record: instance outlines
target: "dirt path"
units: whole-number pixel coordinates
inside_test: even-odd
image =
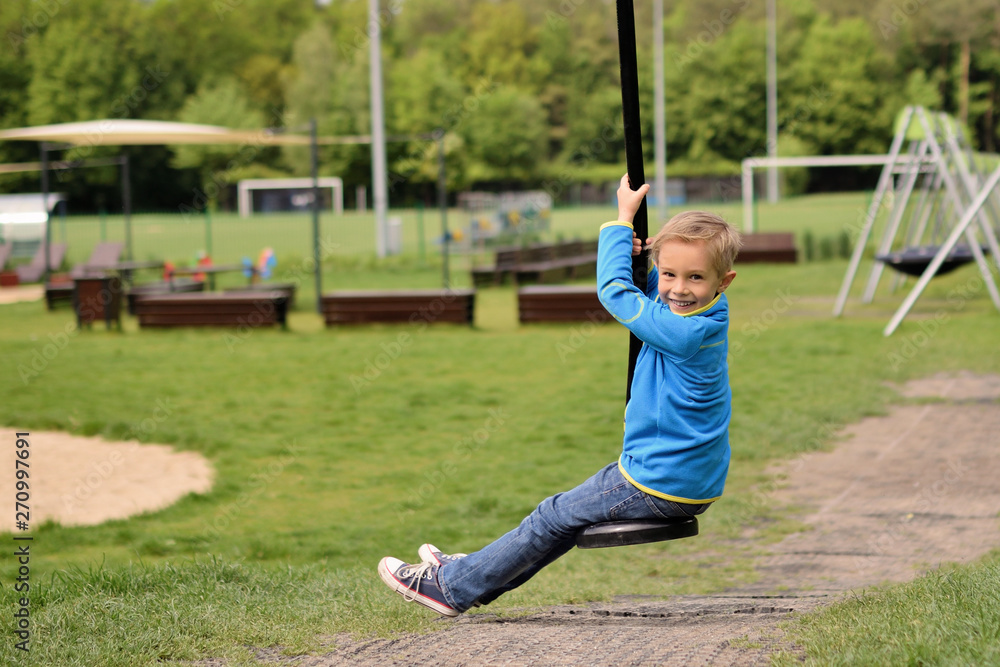
[[[845,430],[846,439],[831,452],[806,454],[774,471],[782,487],[767,496],[772,503],[806,508],[801,518],[813,528],[784,539],[756,564],[762,578],[755,585],[721,595],[676,597],[668,600],[624,599],[612,603],[557,607],[517,619],[502,619],[485,613],[441,621],[448,628],[429,635],[408,635],[392,640],[357,641],[342,635],[330,639],[337,649],[324,655],[298,658],[302,667],[426,665],[765,665],[775,649],[795,650],[783,642],[779,622],[832,601],[847,591],[887,581],[905,581],[944,562],[968,562],[999,546],[1000,462],[996,448],[1000,431],[1000,377],[965,374],[929,378],[898,389],[906,396],[942,399],[921,405],[896,406],[887,416],[867,419]],[[265,663],[284,662],[275,651],[262,651],[258,657]]]

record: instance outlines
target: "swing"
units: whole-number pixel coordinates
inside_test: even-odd
[[[631,0],[617,0],[621,78],[626,160],[631,187],[636,191],[645,181],[642,160],[636,50],[634,9]],[[585,549],[632,545],[690,537],[698,534],[698,521],[694,516],[662,519],[614,521],[594,524],[579,531],[576,536],[576,547]],[[629,358],[626,397],[628,403],[634,368],[642,343],[634,334],[630,334]],[[648,235],[647,205],[643,201],[633,221],[633,229],[639,237],[645,239]],[[646,284],[646,256],[644,252],[633,259],[633,281],[642,289]]]
[[[944,113],[931,113],[919,106],[907,106],[899,117],[890,151],[857,241],[834,308],[834,316],[842,314],[854,279],[886,197],[891,196],[885,226],[862,298],[863,303],[872,303],[884,268],[889,267],[896,272],[893,289],[907,276],[918,277],[918,281],[883,332],[887,337],[896,330],[930,280],[973,262],[978,265],[994,304],[1000,309],[1000,295],[985,258],[989,253],[1000,264],[1000,244],[997,239],[998,208],[992,198],[1000,178],[1000,169],[987,177],[979,167],[959,124]],[[920,196],[914,205],[911,199],[917,179],[921,174],[924,180]],[[901,228],[906,230],[901,244],[895,244]],[[908,156],[901,155],[902,145],[909,141]],[[897,186],[894,179],[899,174],[904,175]],[[977,232],[983,235],[984,241],[978,241]],[[933,229],[928,227],[933,214]]]
[[[576,534],[576,547],[583,549],[635,545],[645,543],[671,540],[695,536],[700,532],[696,516],[676,518],[604,522],[591,525]]]
[[[910,276],[920,277],[941,248],[934,245],[907,248],[892,253],[877,255],[876,259],[886,264],[895,270]],[[976,259],[973,254],[969,245],[956,245],[938,269],[935,275],[944,275]]]
[[[942,179],[939,173],[925,174],[921,196],[913,216],[917,224],[911,226],[902,249],[892,252],[877,253],[875,258],[900,273],[919,278],[924,272],[941,248],[940,241],[947,232],[944,226],[945,211],[939,195],[942,187]],[[939,268],[935,275],[944,275],[953,271],[968,263],[975,261],[975,257],[967,244],[959,244],[953,248]],[[936,220],[930,233],[930,243],[921,246],[918,240],[924,235],[929,219],[933,213]],[[988,248],[984,247],[984,252],[988,252]]]

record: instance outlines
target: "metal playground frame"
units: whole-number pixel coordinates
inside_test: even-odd
[[[883,165],[883,169],[853,250],[848,269],[835,303],[833,315],[842,315],[862,258],[878,222],[883,222],[882,234],[862,300],[866,303],[872,302],[885,266],[920,278],[885,328],[883,334],[888,337],[898,328],[932,278],[967,262],[976,261],[995,307],[1000,311],[1000,294],[985,256],[989,251],[1000,268],[1000,188],[1000,164],[989,176],[985,173],[957,123],[945,114],[930,112],[921,107],[909,106],[902,111],[888,154],[791,157],[781,158],[748,158],[742,162],[743,230],[752,234],[755,227],[754,212],[753,169],[773,167],[831,167]],[[964,237],[967,245],[958,245]]]

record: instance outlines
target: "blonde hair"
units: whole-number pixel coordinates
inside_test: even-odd
[[[730,271],[742,244],[740,233],[718,215],[703,211],[687,211],[678,214],[667,221],[651,242],[650,249],[654,264],[658,261],[660,250],[665,242],[677,240],[689,243],[703,240],[707,245],[712,266],[720,277]]]

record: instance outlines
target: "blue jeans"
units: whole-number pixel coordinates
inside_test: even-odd
[[[652,496],[636,488],[622,475],[615,461],[575,488],[546,499],[514,529],[482,549],[439,569],[438,582],[451,606],[460,611],[468,610],[476,602],[486,604],[527,581],[539,571],[574,547],[576,533],[584,527],[604,521],[644,519],[691,516],[705,511],[709,505],[680,504]]]

